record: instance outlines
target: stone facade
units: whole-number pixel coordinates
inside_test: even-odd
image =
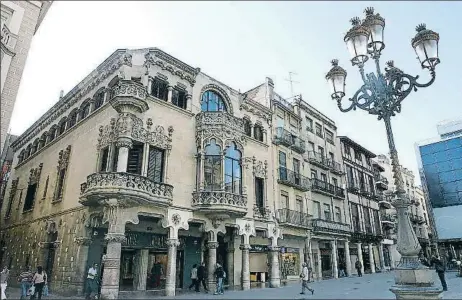
[[[2,1],[1,8],[1,83],[1,114],[0,149],[0,153],[2,152],[9,127],[9,125],[15,102],[32,39],[51,5],[52,1]]]
[[[50,286],[55,292],[73,294],[82,292],[85,275],[90,265],[96,262],[100,265],[102,298],[114,299],[121,290],[162,289],[169,297],[189,283],[189,272],[193,265],[205,262],[208,269],[208,285],[212,290],[216,283],[213,274],[217,263],[223,265],[227,273],[227,284],[249,289],[252,281],[269,282],[272,287],[278,287],[284,280],[299,279],[302,262],[308,262],[315,279],[329,278],[352,274],[352,263],[366,251],[353,232],[349,206],[353,201],[347,195],[343,152],[335,123],[299,97],[290,104],[275,92],[273,82],[269,77],[261,85],[245,93],[241,93],[156,48],[132,50],[117,50],[57,103],[13,143],[13,167],[2,208],[1,259],[16,274],[26,265],[43,265],[51,278]],[[368,238],[366,257],[375,257],[381,246]],[[378,199],[370,200],[367,209],[378,210]],[[383,269],[383,259],[377,258],[369,263]],[[18,242],[17,235],[26,237]]]

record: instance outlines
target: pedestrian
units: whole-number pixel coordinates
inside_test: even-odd
[[[207,291],[208,293],[208,289],[206,285],[207,272],[206,271],[205,262],[201,262],[203,263],[198,267],[198,273],[197,271],[198,279],[198,287],[201,283],[203,287],[206,293]]]
[[[163,274],[162,266],[160,262],[158,261],[156,261],[153,266],[151,270],[151,274],[153,279],[153,287],[155,288],[159,288],[161,284],[161,278]]]
[[[90,300],[92,295],[94,292],[96,296],[98,292],[98,287],[97,276],[98,272],[97,269],[98,265],[99,264],[95,263],[89,269],[87,273],[86,283],[85,294],[85,299],[89,300],[89,298]]]
[[[443,291],[447,291],[448,290],[447,285],[445,278],[445,269],[446,271],[445,265],[441,259],[440,257],[434,256],[433,257],[431,261],[431,264],[434,265],[436,271],[441,282],[443,289]]]
[[[6,299],[6,290],[9,277],[9,271],[7,267],[5,266],[0,273],[0,282],[1,296],[1,300]]]
[[[190,272],[191,286],[190,284],[189,289],[190,291],[192,287],[194,287],[196,292],[199,292],[198,272],[197,268],[197,264],[194,264]]]
[[[306,261],[302,265],[302,271],[300,275],[300,277],[302,281],[302,292],[299,294],[305,294],[305,289],[308,289],[310,292],[311,290],[312,296],[314,293],[314,289],[310,288],[308,285],[309,280],[310,276]]]
[[[24,299],[28,296],[28,292],[32,284],[32,280],[34,275],[31,270],[31,266],[27,266],[23,272],[21,272],[18,278],[18,282],[20,282],[21,288],[21,298],[19,299]]]
[[[215,275],[217,284],[216,291],[214,294],[215,295],[223,295],[224,293],[223,285],[223,281],[226,275],[225,274],[223,267],[218,263],[216,264]]]
[[[37,271],[34,275],[32,280],[32,284],[35,288],[35,290],[30,299],[34,299],[38,296],[38,300],[41,300],[44,286],[47,282],[47,275],[44,270],[42,266],[37,266]]]
[[[355,263],[355,267],[357,271],[358,277],[362,277],[362,273],[361,268],[362,270],[362,265],[360,261],[359,260],[358,258]]]

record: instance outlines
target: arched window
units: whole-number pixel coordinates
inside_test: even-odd
[[[247,119],[244,119],[244,128],[245,134],[250,137],[251,137],[251,121]]]
[[[56,135],[56,125],[53,125],[53,126],[50,130],[48,134],[48,138],[47,143],[49,143],[53,141],[55,139]]]
[[[103,104],[104,102],[104,98],[105,94],[104,90],[102,90],[95,95],[94,100],[94,110],[96,110],[100,108]]]
[[[30,155],[31,153],[31,155],[37,152],[38,148],[38,145],[39,141],[37,138],[33,143],[31,149]]]
[[[254,138],[259,141],[262,142],[263,142],[263,130],[261,125],[257,124],[254,127]]]
[[[201,110],[204,111],[214,112],[219,111],[227,111],[227,108],[221,96],[216,93],[216,92],[212,91],[208,90],[210,91],[206,91],[203,95],[202,98]]]
[[[31,144],[29,144],[26,148],[25,156],[24,158],[26,159],[30,157],[31,153]]]
[[[18,157],[18,163],[20,163],[24,160],[25,156],[25,150],[23,149],[20,153]]]
[[[62,135],[65,132],[66,128],[66,121],[64,120],[62,120],[59,126],[58,132],[58,136]]]
[[[38,149],[42,149],[45,145],[47,137],[47,132],[46,132],[44,133],[43,133],[39,141],[38,148]]]
[[[233,142],[230,147],[227,148],[225,156],[225,190],[237,194],[242,194],[242,181],[240,159],[241,161],[241,152],[235,148],[236,146]]]
[[[83,120],[84,119],[89,115],[90,111],[90,104],[88,101],[84,103],[81,107],[81,115],[80,120]]]
[[[221,146],[217,145],[215,140],[211,140],[211,143],[205,147],[204,170],[204,188],[207,190],[221,190],[222,176],[222,159]]]
[[[72,128],[76,123],[77,117],[77,111],[73,111],[69,116],[68,123],[68,128]]]

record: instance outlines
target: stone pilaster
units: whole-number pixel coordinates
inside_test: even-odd
[[[249,290],[250,288],[250,245],[248,244],[242,244],[241,246],[240,244],[240,249],[242,252],[242,264],[241,279],[242,289],[245,290]]]
[[[87,237],[75,237],[74,242],[77,246],[77,253],[75,261],[76,263],[76,267],[72,282],[75,286],[78,294],[83,294],[84,290],[86,276],[88,264],[88,255],[89,247],[91,243],[91,238]]]
[[[371,273],[375,273],[376,272],[375,268],[375,264],[373,248],[373,244],[369,244],[368,246],[369,250],[369,261],[371,268]]]
[[[165,288],[166,296],[175,296],[176,284],[176,268],[177,248],[180,244],[178,240],[179,239],[168,239],[167,243],[168,251],[168,259],[166,275],[166,286]]]
[[[214,275],[216,267],[217,259],[217,254],[218,242],[217,242],[212,241],[207,243],[206,247],[208,248],[208,267],[207,265],[208,271],[208,288],[211,292],[216,290],[216,282],[215,275]]]
[[[192,96],[191,94],[187,94],[186,97],[186,110],[191,111],[192,111]]]
[[[227,273],[228,285],[231,287],[235,285],[234,282],[234,254],[235,248],[234,250],[233,246],[229,245],[227,251],[227,268],[228,266]]]
[[[332,242],[331,240],[332,256],[332,262],[333,276],[334,278],[338,278],[338,269],[337,246],[337,242],[338,241],[334,240]]]
[[[167,100],[169,103],[172,103],[173,87],[174,86],[169,86],[167,87],[168,91],[168,95]]]
[[[364,265],[362,253],[362,245],[361,243],[357,243],[358,257],[358,259],[361,264],[361,273],[364,274]]]
[[[104,270],[101,289],[101,299],[118,299],[119,285],[120,270],[121,248],[121,244],[125,241],[126,237],[123,233],[108,233],[105,238],[107,245],[106,258],[104,261]]]
[[[129,150],[132,146],[132,142],[131,140],[127,138],[122,138],[124,139],[119,139],[117,142],[117,147],[119,147],[117,161],[117,172],[125,172],[127,171],[127,167]]]
[[[149,250],[147,249],[140,249],[142,250],[138,250],[136,262],[136,268],[134,282],[134,289],[137,290],[141,291],[146,290],[146,285],[148,269]]]
[[[384,251],[383,246],[383,245],[381,242],[379,245],[379,253],[380,265],[380,269],[383,270],[385,269],[385,263],[383,249]]]
[[[279,257],[280,247],[276,246],[269,246],[271,262],[270,279],[270,285],[272,288],[276,288],[280,287],[281,282],[280,279],[280,274]]]
[[[347,239],[345,242],[345,254],[346,272],[348,277],[352,276],[351,275],[352,268],[351,261],[350,251],[349,246],[349,242]]]
[[[318,255],[317,259],[318,258],[317,276],[317,278],[319,281],[322,280],[322,268],[321,253],[321,249],[319,249]]]

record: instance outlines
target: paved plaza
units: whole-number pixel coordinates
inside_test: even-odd
[[[309,291],[304,295],[300,295],[300,284],[293,283],[277,289],[269,288],[253,288],[247,291],[225,291],[225,295],[216,295],[210,294],[185,292],[173,297],[157,297],[153,294],[149,292],[132,293],[122,292],[119,299],[226,299],[395,299],[394,295],[389,291],[389,287],[393,284],[393,272],[372,274],[367,274],[360,278],[356,277],[325,280],[318,282],[314,282],[309,285],[315,289],[315,293],[313,297]],[[443,299],[462,299],[462,278],[456,276],[456,272],[446,273],[449,291],[443,293]],[[8,292],[9,296],[8,299],[19,299],[19,289],[10,288]],[[51,295],[43,299],[63,299],[55,295]],[[441,286],[435,272],[435,282],[437,286]],[[72,299],[68,297],[66,299]]]

